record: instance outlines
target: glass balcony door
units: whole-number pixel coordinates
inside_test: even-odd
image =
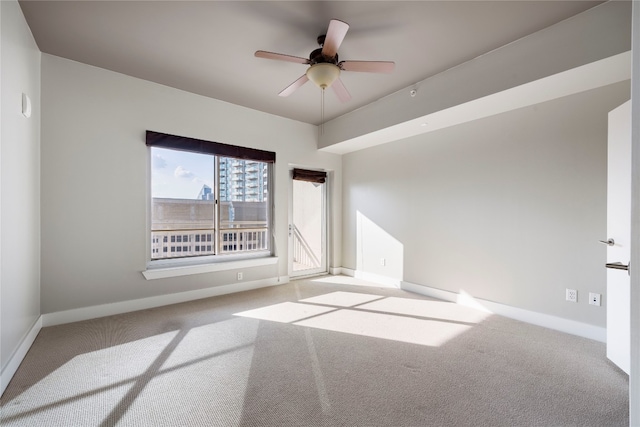
[[[296,179],[295,173],[291,183],[291,207],[289,227],[289,255],[290,265],[289,269],[291,278],[326,273],[327,269],[326,254],[326,182],[311,182],[306,180]]]

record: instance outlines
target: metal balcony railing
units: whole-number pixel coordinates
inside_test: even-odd
[[[224,254],[229,253],[244,252],[262,250],[268,249],[268,237],[266,228],[254,228],[250,229],[220,229],[220,253]]]
[[[320,261],[311,248],[297,227],[293,223],[293,261],[298,264],[297,270],[306,270],[320,267]]]
[[[254,228],[226,228],[218,230],[218,237],[219,251],[216,247],[216,230],[210,229],[188,229],[151,231],[151,259],[178,258],[222,254],[248,252],[268,249],[268,229],[264,226]]]

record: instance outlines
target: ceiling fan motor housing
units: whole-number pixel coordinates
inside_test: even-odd
[[[310,64],[325,63],[330,63],[336,65],[338,64],[338,53],[333,57],[329,57],[322,54],[322,46],[320,48],[313,50],[309,56]]]

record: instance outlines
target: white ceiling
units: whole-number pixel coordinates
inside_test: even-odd
[[[273,2],[269,1],[43,1],[21,0],[20,4],[41,51],[239,105],[312,124],[320,124],[321,90],[309,82],[286,99],[276,95],[305,72],[306,65],[255,58],[253,54],[257,49],[305,57],[317,46],[316,37],[325,33],[329,20],[335,18],[350,23],[350,28],[339,50],[340,60],[389,60],[397,63],[393,75],[343,72],[341,78],[353,97],[350,102],[341,105],[330,90],[325,97],[325,121],[340,116],[443,71],[602,3],[598,1],[554,0],[532,1],[336,1],[332,2],[300,1]]]

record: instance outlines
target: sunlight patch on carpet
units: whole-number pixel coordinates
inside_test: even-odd
[[[349,310],[339,310],[334,312],[295,323],[296,325],[377,338],[428,346],[440,346],[456,336],[469,330],[471,326],[461,324],[419,319],[388,314]]]
[[[291,323],[298,326],[313,328],[428,346],[439,346],[467,331],[476,324],[487,318],[490,314],[482,311],[448,302],[394,297],[383,297],[371,294],[339,291],[299,300],[298,302],[285,302],[234,314],[238,316],[283,323]]]
[[[252,319],[236,318],[228,320],[190,328],[159,370],[136,396],[121,421],[121,425],[181,425],[194,414],[206,415],[203,419],[216,420],[210,425],[238,425],[242,415],[244,397],[248,386],[259,322]],[[170,405],[157,406],[157,396],[162,396]],[[184,393],[185,388],[189,389],[189,394]]]
[[[174,331],[82,354],[74,357],[42,379],[19,397],[14,403],[3,408],[3,423],[18,422],[24,417],[28,417],[32,425],[50,425],[48,419],[62,419],[64,413],[83,414],[83,420],[89,425],[99,425],[107,414],[131,389],[135,384],[136,379],[143,375],[177,335],[179,331]],[[104,408],[105,412],[94,411],[88,414],[83,410],[87,407],[97,407]],[[104,402],[113,402],[113,405],[104,405]]]
[[[383,296],[376,295],[348,292],[339,291],[301,300],[298,302],[310,303],[343,307],[351,307],[384,298]]]
[[[291,323],[303,319],[325,313],[335,310],[335,308],[289,302],[282,303],[234,314],[237,316],[273,321],[283,323]]]
[[[478,323],[487,318],[491,314],[482,311],[448,302],[400,298],[396,297],[390,297],[369,303],[361,305],[358,308],[367,310],[413,316],[425,317],[458,322],[473,323]]]

